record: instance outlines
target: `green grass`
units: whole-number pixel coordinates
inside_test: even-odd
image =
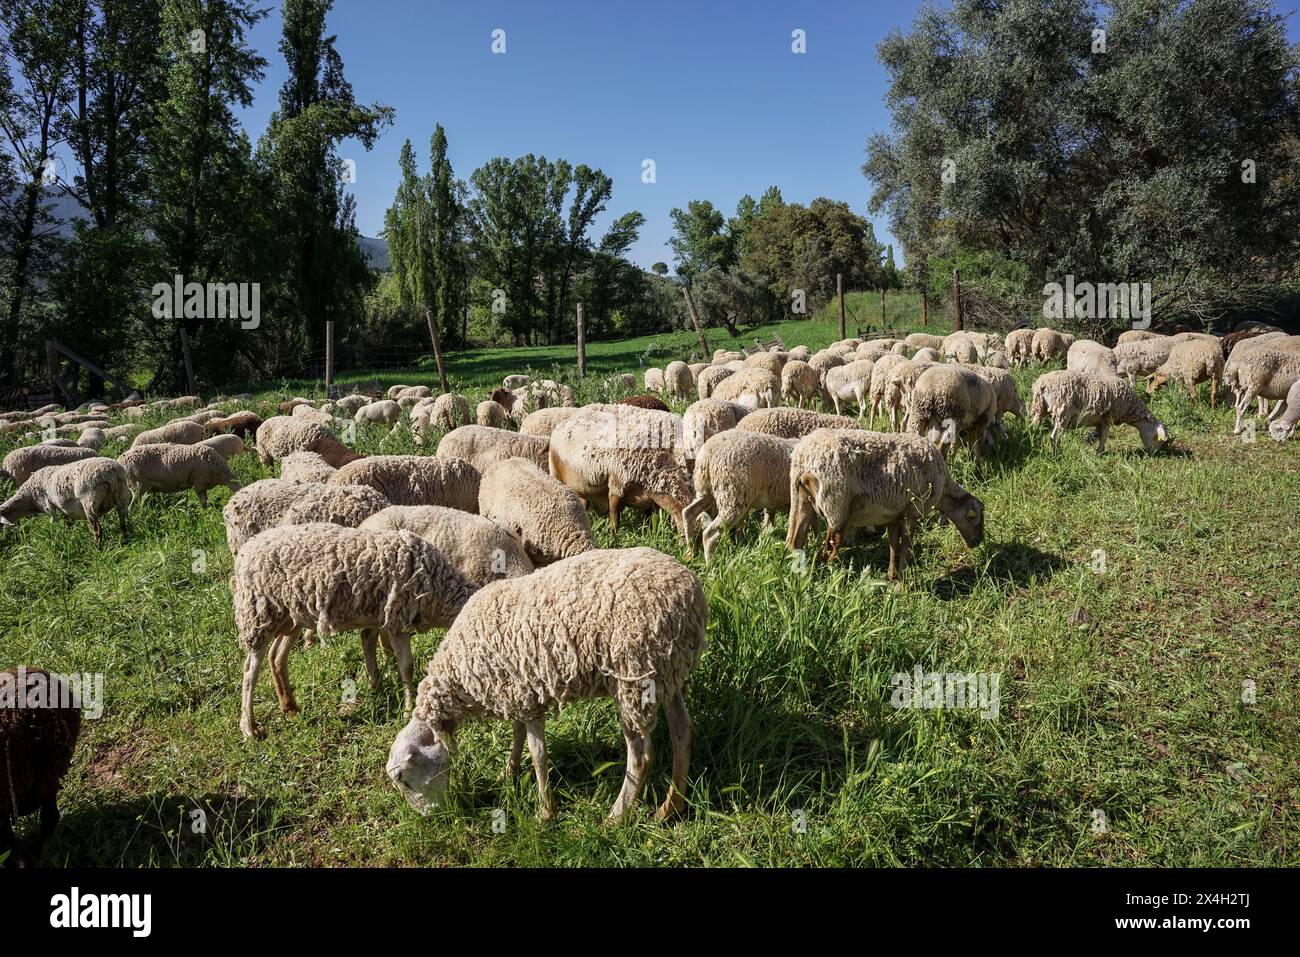
[[[986,503],[986,541],[969,551],[950,527],[927,526],[904,588],[884,581],[885,543],[871,537],[846,550],[837,566],[798,571],[783,550],[784,516],[767,532],[755,518],[708,566],[692,561],[711,601],[710,645],[688,691],[696,731],[687,817],[656,826],[648,813],[667,788],[670,747],[661,721],[648,793],[631,826],[601,826],[621,782],[622,741],[611,701],[571,706],[547,723],[559,817],[540,825],[531,776],[500,784],[511,730],[498,722],[471,727],[461,738],[449,805],[427,820],[414,816],[383,776],[387,748],[404,721],[394,671],[385,662],[380,692],[369,693],[355,634],[295,654],[290,663],[303,714],[281,717],[266,676],[255,697],[266,739],[245,743],[237,729],[242,656],[234,637],[219,490],[205,511],[191,495],[149,498],[134,511],[129,543],[108,527],[102,552],[92,548],[87,529],[35,518],[0,538],[0,658],[51,669],[105,674],[107,706],[103,719],[87,722],[63,795],[64,821],[45,858],[50,865],[1125,865],[1202,866],[1279,865],[1300,860],[1300,719],[1294,687],[1300,678],[1300,585],[1295,574],[1296,445],[1234,440],[1230,416],[1166,389],[1152,403],[1176,436],[1173,453],[1146,457],[1132,429],[1116,429],[1105,456],[1072,432],[1055,458],[1043,434],[1012,420],[1009,442],[979,469],[959,450],[953,470]],[[928,670],[1000,673],[1001,702],[996,720],[956,710],[897,710],[890,705],[892,673]],[[531,366],[548,372],[563,352],[499,350],[452,357],[453,377],[477,399],[502,374]],[[649,544],[680,557],[670,524],[658,515],[627,520],[617,545]],[[649,340],[592,346],[593,378],[635,367]],[[787,344],[831,342],[834,324],[823,319],[780,327]],[[363,432],[361,451],[412,451],[408,435]],[[250,454],[235,463],[244,482],[267,474]],[[416,636],[416,660],[427,661],[441,634]],[[346,678],[359,683],[355,706],[343,704]],[[261,399],[303,391],[292,384],[260,392]],[[1245,680],[1256,682],[1255,704],[1241,702]],[[1106,552],[1106,573],[1092,571],[1095,549]],[[194,834],[191,821],[202,810],[207,832]],[[690,336],[657,338],[679,350]],[[1094,833],[1094,810],[1105,814],[1105,831]],[[1026,396],[1034,373],[1016,372]],[[589,378],[582,399],[602,394]]]

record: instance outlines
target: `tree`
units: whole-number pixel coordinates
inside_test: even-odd
[[[0,386],[16,384],[23,370],[21,356],[23,337],[22,320],[35,275],[43,271],[51,252],[52,232],[48,227],[46,187],[55,181],[54,153],[64,133],[57,120],[72,91],[77,5],[73,0],[0,0],[0,53],[5,61],[4,79],[0,83],[0,131],[6,151],[14,158],[10,170],[21,187],[15,206],[9,207],[9,192],[0,196],[7,208],[0,251],[9,263],[8,298],[0,318]]]
[[[674,254],[676,274],[689,284],[696,276],[715,268],[726,268],[735,264],[735,251],[730,238],[724,230],[725,221],[722,213],[708,200],[691,200],[685,210],[674,208],[670,211],[674,232],[668,242]]]
[[[567,217],[562,265],[558,285],[553,280],[550,324],[552,331],[551,342],[559,342],[561,338],[561,317],[567,315],[566,302],[571,273],[579,261],[587,256],[591,249],[586,233],[595,217],[603,211],[612,193],[612,181],[603,171],[579,164],[572,173],[573,193]]]
[[[625,259],[627,251],[636,241],[646,218],[640,212],[632,211],[615,220],[588,259],[589,265],[580,285],[582,300],[585,304],[589,337],[594,338],[610,330],[612,313],[617,309],[624,309],[633,304],[643,293],[643,273]]]
[[[455,343],[463,339],[463,332],[457,328],[457,320],[462,314],[465,271],[463,248],[463,211],[458,194],[458,187],[447,153],[447,136],[439,123],[435,128],[430,145],[431,169],[428,196],[430,239],[432,248],[433,298],[436,319],[449,342]]]
[[[266,192],[256,185],[250,144],[232,109],[252,105],[252,84],[262,77],[266,61],[248,46],[245,33],[266,15],[247,0],[163,0],[161,23],[166,95],[157,106],[148,139],[151,148],[148,165],[150,203],[148,222],[160,246],[165,272],[158,278],[169,282],[175,273],[190,281],[252,281],[257,258],[250,246],[252,219],[265,203]],[[185,386],[182,329],[191,345],[196,373],[227,376],[232,353],[252,354],[251,343],[238,337],[238,322],[200,324],[198,317],[184,315],[153,330],[153,347],[158,358],[150,389],[175,392]]]

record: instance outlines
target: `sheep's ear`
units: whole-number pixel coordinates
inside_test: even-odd
[[[14,523],[6,516],[0,514],[0,525],[13,525]]]

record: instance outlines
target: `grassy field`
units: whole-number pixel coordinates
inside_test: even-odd
[[[960,450],[953,470],[986,504],[986,540],[968,551],[952,529],[929,525],[903,588],[884,581],[885,541],[864,539],[832,567],[796,568],[783,549],[784,516],[766,533],[755,518],[710,566],[692,562],[711,599],[710,645],[688,693],[696,730],[687,817],[659,826],[648,815],[667,787],[670,748],[662,721],[644,807],[627,828],[601,826],[621,781],[624,750],[610,701],[571,706],[548,723],[552,780],[561,813],[550,825],[538,824],[532,776],[499,783],[511,733],[503,723],[472,726],[461,738],[449,805],[427,820],[414,816],[383,776],[387,748],[404,721],[393,668],[381,664],[382,689],[369,694],[355,634],[294,654],[291,665],[303,714],[281,717],[265,675],[255,698],[266,739],[245,743],[237,729],[242,655],[235,641],[219,490],[206,510],[191,496],[150,497],[135,509],[128,543],[108,526],[103,551],[92,548],[88,529],[35,518],[0,538],[0,661],[105,675],[104,717],[87,723],[63,794],[64,822],[46,852],[47,865],[1161,865],[1276,865],[1300,861],[1300,582],[1295,573],[1294,525],[1300,484],[1296,445],[1233,439],[1230,414],[1165,389],[1152,404],[1174,432],[1174,450],[1148,458],[1131,429],[1117,429],[1104,456],[1073,432],[1055,458],[1043,434],[1012,420],[1009,441],[979,468]],[[967,710],[894,708],[891,676],[921,670],[1000,675],[997,716]],[[530,368],[573,382],[571,350],[488,350],[449,357],[452,381],[476,400],[503,374]],[[593,345],[585,401],[603,395],[594,379],[689,352],[692,334]],[[680,557],[682,550],[664,516],[628,516],[617,545],[648,544]],[[822,318],[778,327],[787,344],[825,345],[839,334]],[[412,452],[409,436],[360,435],[361,452]],[[251,454],[235,462],[244,483],[268,474]],[[258,399],[311,391],[306,383],[265,385]],[[416,661],[427,661],[440,639],[437,632],[416,636]],[[350,705],[343,687],[351,677],[361,688]],[[1016,372],[1025,396],[1035,371]],[[430,380],[414,372],[382,380]]]

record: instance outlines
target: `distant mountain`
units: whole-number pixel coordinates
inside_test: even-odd
[[[61,238],[69,239],[73,236],[75,222],[89,220],[89,213],[74,197],[55,190],[47,190],[45,198],[54,233]],[[382,272],[391,269],[391,263],[386,242],[382,239],[363,236],[358,236],[358,244],[366,259],[368,266],[373,270]],[[7,200],[12,204],[18,201],[20,192],[16,192]]]

